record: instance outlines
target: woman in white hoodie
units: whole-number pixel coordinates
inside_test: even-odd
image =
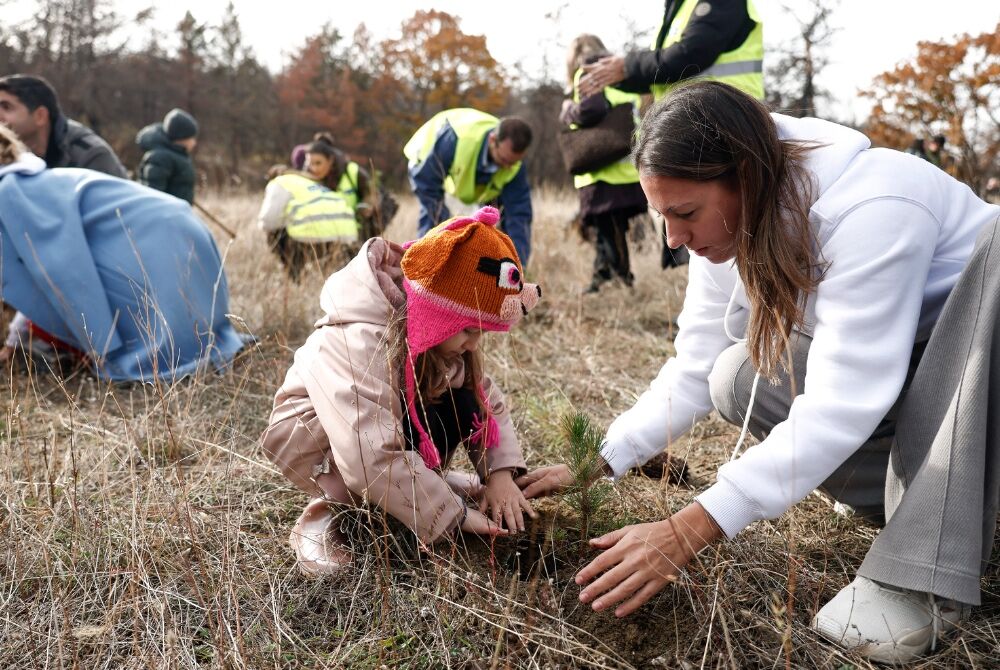
[[[659,453],[714,408],[762,441],[719,468],[717,482],[682,510],[663,522],[625,527],[592,542],[605,551],[578,574],[582,600],[599,610],[614,606],[619,617],[631,613],[667,584],[702,549],[721,538],[732,538],[755,520],[776,518],[817,488],[871,518],[889,518],[853,582],[818,612],[812,625],[820,634],[877,660],[902,662],[930,649],[940,632],[958,624],[979,601],[979,579],[992,545],[1000,486],[1000,425],[987,419],[1000,415],[1000,343],[992,332],[1000,314],[999,207],[982,202],[971,190],[926,162],[888,149],[873,149],[863,134],[825,121],[770,114],[757,101],[724,84],[703,81],[681,88],[645,116],[635,154],[643,188],[651,204],[665,217],[670,247],[686,246],[692,252],[687,293],[672,357],[636,404],[610,425],[603,450],[607,473],[617,478]],[[519,480],[528,498],[555,490],[567,482],[566,466],[549,466]]]

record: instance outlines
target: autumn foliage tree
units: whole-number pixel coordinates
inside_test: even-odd
[[[348,40],[329,24],[303,41],[277,73],[268,70],[244,41],[237,8],[245,3],[229,2],[217,24],[203,21],[192,11],[164,31],[157,27],[157,8],[151,5],[131,17],[120,14],[113,0],[16,0],[34,9],[27,18],[16,23],[0,20],[0,73],[25,72],[46,77],[58,92],[65,113],[99,131],[129,167],[137,165],[141,153],[135,142],[136,131],[178,105],[195,114],[201,127],[195,162],[201,178],[214,185],[259,185],[269,164],[287,160],[291,147],[309,140],[317,130],[331,131],[338,145],[355,160],[379,170],[393,187],[402,187],[407,173],[402,147],[419,125],[443,108],[470,106],[499,115],[514,110],[542,128],[542,119],[555,118],[559,102],[543,88],[527,88],[512,94],[513,81],[488,50],[486,36],[463,33],[459,18],[440,11],[418,11],[401,24],[397,38],[377,40],[361,25]],[[553,138],[540,131],[531,150],[539,152],[539,176],[560,171],[541,163],[555,149],[539,146]]]
[[[466,106],[489,112],[498,112],[506,104],[509,93],[509,85],[504,71],[488,50],[485,36],[464,34],[460,27],[460,19],[444,12],[431,10],[417,12],[403,24],[400,38],[382,42],[382,66],[408,91],[411,104],[403,114],[404,120],[414,128],[438,111],[450,108]]]
[[[991,172],[997,171],[1000,158],[1000,23],[992,31],[977,35],[963,34],[951,41],[919,42],[916,58],[876,77],[871,88],[863,94],[875,101],[866,130],[875,143],[903,149],[913,138],[944,134],[950,144],[954,160],[950,170],[979,193]]]
[[[351,45],[342,45],[340,34],[328,26],[307,41],[277,78],[276,84],[285,130],[291,134],[290,142],[302,142],[318,129],[331,130],[339,146],[360,162],[370,162],[398,182],[406,172],[401,149],[414,130],[436,112],[449,108],[467,106],[497,113],[507,104],[510,92],[504,72],[487,48],[485,37],[462,33],[459,18],[440,11],[419,11],[402,24],[400,37],[375,43],[363,25],[356,30]]]
[[[327,25],[316,35],[307,39],[305,45],[292,57],[291,62],[279,76],[276,83],[278,99],[292,133],[302,142],[316,129],[330,130],[339,144],[348,151],[360,149],[364,139],[357,125],[356,106],[358,93],[345,58],[335,50],[341,38],[336,30]]]

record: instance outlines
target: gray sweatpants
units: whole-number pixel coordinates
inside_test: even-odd
[[[883,506],[888,521],[874,542],[858,574],[894,586],[923,591],[977,606],[980,602],[980,578],[992,551],[1000,494],[1000,218],[980,233],[973,255],[949,297],[929,340],[914,347],[908,380],[899,399],[868,441],[819,487],[836,500],[854,506],[861,514],[877,520]],[[743,343],[729,347],[718,359],[709,380],[714,405],[725,419],[740,426],[747,408],[754,372]],[[775,387],[763,380],[759,384],[748,430],[762,440],[774,426],[787,418],[792,399],[792,380],[783,374]],[[796,394],[802,392],[811,337],[796,332],[791,339]]]

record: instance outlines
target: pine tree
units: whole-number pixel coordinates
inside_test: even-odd
[[[579,510],[581,518],[580,537],[583,542],[589,537],[589,528],[592,520],[609,498],[612,488],[607,482],[602,480],[602,461],[600,452],[603,439],[603,432],[593,425],[589,417],[580,413],[563,416],[562,425],[563,432],[568,444],[567,464],[574,478],[565,496],[570,505]]]

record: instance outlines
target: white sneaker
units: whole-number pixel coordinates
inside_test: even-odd
[[[934,648],[939,635],[954,629],[968,617],[970,607],[958,602],[936,598],[933,594],[891,587],[859,576],[822,608],[813,619],[811,627],[824,637],[874,661],[882,663],[906,663]]]

